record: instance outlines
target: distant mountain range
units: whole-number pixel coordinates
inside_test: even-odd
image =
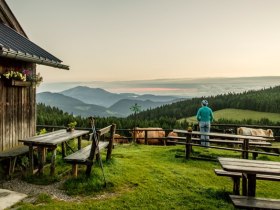
[[[46,92],[38,93],[37,96],[37,103],[42,103],[46,105],[57,107],[62,110],[69,113],[73,113],[75,115],[88,116],[92,116],[109,117],[107,116],[125,117],[132,114],[130,108],[136,103],[141,106],[141,110],[145,110],[150,109],[161,106],[161,105],[168,104],[181,100],[183,100],[175,96],[160,96],[149,94],[143,95],[139,95],[132,93],[120,93],[122,94],[111,93],[103,89],[99,88],[91,88],[82,86],[79,86],[63,91],[59,93]]]
[[[70,113],[83,116],[94,115],[106,117],[110,116],[125,117],[132,113],[129,108],[136,103],[141,106],[141,110],[145,110],[172,103],[182,99],[180,98],[206,97],[229,93],[241,93],[250,90],[259,90],[264,88],[273,87],[280,85],[280,77],[275,77],[251,77],[229,78],[207,78],[189,79],[185,78],[179,79],[137,80],[139,81],[120,81],[104,82],[100,81],[88,82],[75,82],[45,83],[41,85],[37,91],[39,91],[37,101],[51,106],[55,106]]]

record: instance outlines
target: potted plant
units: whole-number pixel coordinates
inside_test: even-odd
[[[74,131],[77,124],[77,122],[75,121],[74,122],[70,122],[68,125],[68,128],[66,129],[68,133],[69,132],[73,132]]]
[[[31,86],[35,88],[35,87],[40,85],[40,84],[43,80],[42,76],[39,74],[41,73],[35,74],[31,72],[33,71],[25,69],[21,71],[14,71],[12,70],[8,71],[0,76],[0,78],[2,77],[5,81],[6,84],[12,86]]]

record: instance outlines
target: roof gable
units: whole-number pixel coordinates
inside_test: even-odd
[[[69,70],[69,66],[62,64],[62,61],[46,51],[31,41],[30,41],[22,28],[10,9],[5,0],[0,0],[0,56],[12,59],[20,60],[54,67]]]
[[[26,37],[27,37],[26,33],[24,31],[14,15],[5,1],[6,0],[0,0],[0,22],[5,23],[3,24],[7,25],[15,30],[20,34]]]

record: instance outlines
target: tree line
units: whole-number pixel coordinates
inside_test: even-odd
[[[96,127],[99,128],[107,126],[108,124],[115,123],[118,129],[131,129],[135,126],[140,127],[160,127],[164,129],[171,129],[175,128],[182,129],[186,129],[189,125],[187,121],[178,122],[178,119],[194,116],[201,105],[200,104],[203,99],[208,100],[211,107],[214,111],[227,108],[245,109],[259,111],[276,113],[280,113],[280,86],[254,91],[248,91],[241,93],[231,93],[214,96],[206,97],[193,98],[167,105],[137,113],[132,109],[132,114],[126,118],[108,117],[96,118]],[[89,128],[90,126],[88,119],[80,116],[74,116],[73,114],[65,112],[55,107],[46,106],[40,103],[37,106],[37,125],[67,126],[70,122],[77,121],[77,127]],[[237,121],[220,119],[217,123],[242,124],[276,125],[280,125],[280,122],[276,123],[269,121],[269,119],[262,119],[258,121],[249,120],[241,121]]]
[[[202,100],[205,99],[209,101],[209,104],[213,111],[215,111],[227,108],[243,109],[256,111],[276,113],[280,113],[280,86],[276,86],[265,89],[248,91],[241,93],[233,93],[223,94],[215,96],[194,98],[159,107],[153,109],[140,112],[137,116],[139,120],[146,119],[154,119],[158,117],[164,117],[180,119],[182,118],[194,116],[200,106]],[[127,117],[132,119],[132,116]]]

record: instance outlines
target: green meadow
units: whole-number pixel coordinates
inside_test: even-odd
[[[129,144],[131,145],[117,145],[113,152],[113,159],[109,162],[103,161],[107,185],[105,189],[102,174],[100,167],[95,167],[90,178],[84,178],[84,172],[85,168],[80,168],[78,179],[71,178],[70,174],[65,175],[59,179],[64,180],[63,189],[66,193],[74,198],[78,198],[78,201],[62,201],[52,198],[43,192],[35,198],[35,201],[30,203],[24,202],[17,204],[16,209],[38,209],[42,210],[47,209],[67,210],[88,209],[174,209],[223,209],[228,210],[234,208],[229,199],[229,194],[232,194],[232,179],[225,177],[219,177],[215,175],[214,169],[220,168],[217,158],[218,156],[240,158],[240,152],[225,151],[213,149],[193,148],[193,157],[206,157],[212,160],[202,160],[196,159],[186,160],[182,157],[184,154],[184,146],[154,146]],[[280,198],[280,183],[267,181],[257,181],[257,197]],[[267,160],[280,161],[279,157],[259,155],[258,160]],[[58,160],[59,167],[64,168],[68,167]]]
[[[279,113],[275,113],[261,112],[249,110],[235,109],[224,109],[213,112],[214,118],[216,121],[220,119],[224,119],[228,120],[239,121],[251,119],[251,120],[256,121],[260,120],[264,118],[268,119],[272,122],[279,122],[280,120],[280,115]],[[192,116],[192,117],[180,119],[179,121],[187,120],[188,122],[193,123],[197,123],[196,117],[194,116]]]

